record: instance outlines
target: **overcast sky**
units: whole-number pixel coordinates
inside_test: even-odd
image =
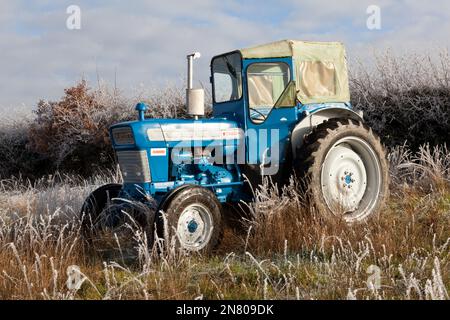
[[[40,98],[55,99],[61,96],[64,88],[73,84],[83,76],[94,86],[98,75],[107,82],[113,83],[117,73],[117,86],[125,92],[141,86],[157,86],[169,81],[179,81],[186,73],[186,54],[195,51],[201,51],[202,57],[195,66],[195,78],[207,83],[209,63],[212,56],[226,51],[287,38],[307,40],[344,41],[350,59],[357,57],[364,58],[372,54],[374,48],[380,50],[388,48],[401,53],[407,51],[431,51],[437,48],[448,48],[450,43],[450,0],[423,1],[419,0],[325,0],[245,1],[244,5],[241,1],[157,0],[130,0],[126,1],[110,0],[57,1],[43,0],[0,0],[0,114],[13,114],[15,110],[31,110]],[[366,12],[368,5],[378,5],[381,9],[381,30],[369,30],[365,24],[369,16]],[[69,5],[77,5],[81,10],[81,30],[69,30],[65,24],[70,15],[65,12]]]

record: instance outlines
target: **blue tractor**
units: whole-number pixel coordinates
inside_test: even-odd
[[[364,123],[362,114],[353,110],[350,101],[345,49],[341,43],[285,40],[239,50],[215,56],[211,62],[211,77],[213,104],[212,118],[204,118],[204,90],[192,88],[192,65],[199,53],[188,55],[188,82],[186,95],[188,112],[192,117],[188,119],[145,119],[145,112],[148,107],[142,103],[137,104],[138,120],[115,124],[110,129],[110,135],[123,178],[123,184],[108,184],[94,191],[85,201],[81,214],[94,227],[114,224],[123,210],[107,210],[112,202],[138,203],[145,207],[155,207],[154,216],[141,218],[149,225],[156,225],[160,233],[164,220],[166,236],[175,237],[178,246],[189,251],[211,252],[219,243],[229,209],[242,201],[252,201],[252,187],[257,187],[265,176],[281,187],[292,175],[302,181],[311,202],[325,217],[343,219],[349,222],[360,221],[379,212],[388,195],[388,166],[384,150],[377,135]]]

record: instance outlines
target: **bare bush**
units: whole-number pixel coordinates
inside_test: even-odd
[[[36,120],[31,124],[29,136],[29,148],[40,154],[54,164],[54,170],[62,167],[67,170],[77,171],[82,174],[93,172],[91,166],[101,166],[109,162],[113,162],[112,151],[109,142],[108,129],[111,124],[117,121],[123,120],[123,114],[117,106],[121,104],[114,95],[107,106],[94,92],[89,90],[84,80],[77,85],[65,90],[65,96],[58,102],[39,101],[36,112]]]
[[[182,85],[172,84],[156,89],[146,89],[142,88],[135,93],[133,97],[126,97],[119,90],[101,82],[96,89],[89,88],[86,81],[82,80],[77,84],[65,90],[65,95],[58,101],[39,101],[35,114],[35,119],[28,122],[24,121],[0,129],[0,176],[5,178],[15,174],[34,179],[43,175],[59,171],[72,172],[86,176],[90,175],[100,168],[112,168],[115,164],[115,160],[109,137],[108,130],[111,125],[119,122],[133,120],[137,117],[134,107],[138,102],[146,102],[149,108],[145,115],[150,118],[183,118],[187,116],[185,105],[185,91]],[[206,101],[206,110],[210,113],[210,101]]]
[[[26,148],[28,141],[28,132],[30,124],[28,121],[17,121],[8,125],[4,125],[0,130],[0,177],[8,177],[14,174],[17,174],[22,171],[26,174],[26,173],[38,170],[38,156]]]
[[[375,57],[375,67],[373,71],[362,65],[352,69],[350,84],[353,107],[364,111],[365,120],[382,138],[384,143],[392,147],[406,143],[415,150],[421,145],[427,143],[434,145],[450,143],[450,59],[448,51],[443,51],[437,59],[429,56],[411,54],[399,57],[389,52]]]

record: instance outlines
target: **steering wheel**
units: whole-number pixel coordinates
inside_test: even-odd
[[[260,118],[260,121],[264,122],[267,118],[267,116],[261,112],[256,109],[249,107],[249,110],[253,111],[261,116],[262,116],[262,121]]]

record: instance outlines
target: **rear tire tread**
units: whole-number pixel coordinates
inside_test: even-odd
[[[388,164],[386,158],[386,149],[381,143],[379,138],[370,127],[360,121],[356,122],[350,119],[344,119],[338,118],[325,121],[316,127],[305,137],[303,145],[297,151],[297,158],[295,161],[295,168],[297,176],[303,178],[301,185],[303,189],[310,196],[311,205],[317,208],[321,211],[325,210],[326,205],[323,205],[324,201],[319,201],[317,194],[312,190],[316,187],[314,183],[314,177],[317,173],[318,162],[331,147],[334,138],[341,132],[351,130],[358,133],[365,141],[370,143],[375,152],[378,156],[380,163],[382,179],[382,191],[383,199],[380,200],[375,211],[379,211],[384,205],[389,193],[389,185]]]

